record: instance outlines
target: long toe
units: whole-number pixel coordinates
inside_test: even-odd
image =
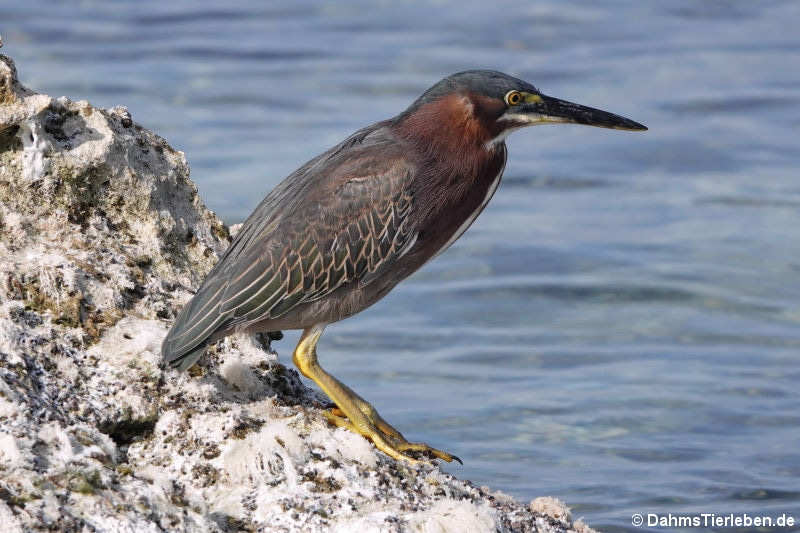
[[[463,465],[462,460],[456,456],[435,448],[423,443],[417,443],[405,442],[397,445],[397,449],[404,451],[418,452],[430,457],[431,456],[449,462],[456,461]]]
[[[363,436],[368,439],[381,451],[387,455],[397,460],[404,460],[413,464],[417,464],[421,461],[401,452],[405,451],[397,446],[393,439],[389,436],[384,435],[379,429],[369,423],[366,429],[362,430],[357,427],[349,420],[344,415],[343,411],[337,408],[334,408],[327,411],[323,411],[323,416],[331,423],[339,427],[342,427],[352,432]]]

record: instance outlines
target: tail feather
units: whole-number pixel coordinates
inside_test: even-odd
[[[206,341],[194,348],[193,350],[183,354],[169,361],[168,363],[170,367],[175,368],[180,371],[185,371],[200,359],[205,352],[207,345]]]
[[[180,312],[162,344],[162,359],[169,366],[183,371],[189,368],[202,356],[211,336],[224,326],[230,317],[230,313],[219,313],[218,303],[214,301],[220,292],[213,287],[204,286]]]

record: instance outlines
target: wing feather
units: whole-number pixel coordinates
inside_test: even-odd
[[[197,349],[217,332],[284,316],[300,305],[322,299],[346,284],[357,283],[363,287],[377,278],[382,270],[390,265],[413,245],[416,236],[411,219],[414,200],[409,178],[414,169],[399,153],[387,159],[386,151],[362,149],[355,154],[340,150],[334,153],[335,159],[326,166],[315,159],[291,176],[268,196],[245,223],[231,246],[212,270],[195,296],[181,312],[165,340],[162,351],[165,359],[173,366],[188,367],[203,353]]]

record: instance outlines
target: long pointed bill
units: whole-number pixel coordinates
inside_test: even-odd
[[[647,130],[646,126],[624,117],[612,113],[543,95],[538,95],[536,99],[531,98],[528,103],[524,103],[515,114],[525,116],[530,123],[573,123],[606,128],[635,131],[642,131]]]

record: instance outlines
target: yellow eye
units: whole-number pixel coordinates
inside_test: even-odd
[[[511,106],[515,106],[520,104],[522,100],[522,94],[518,91],[512,90],[507,93],[505,97],[506,103]]]

